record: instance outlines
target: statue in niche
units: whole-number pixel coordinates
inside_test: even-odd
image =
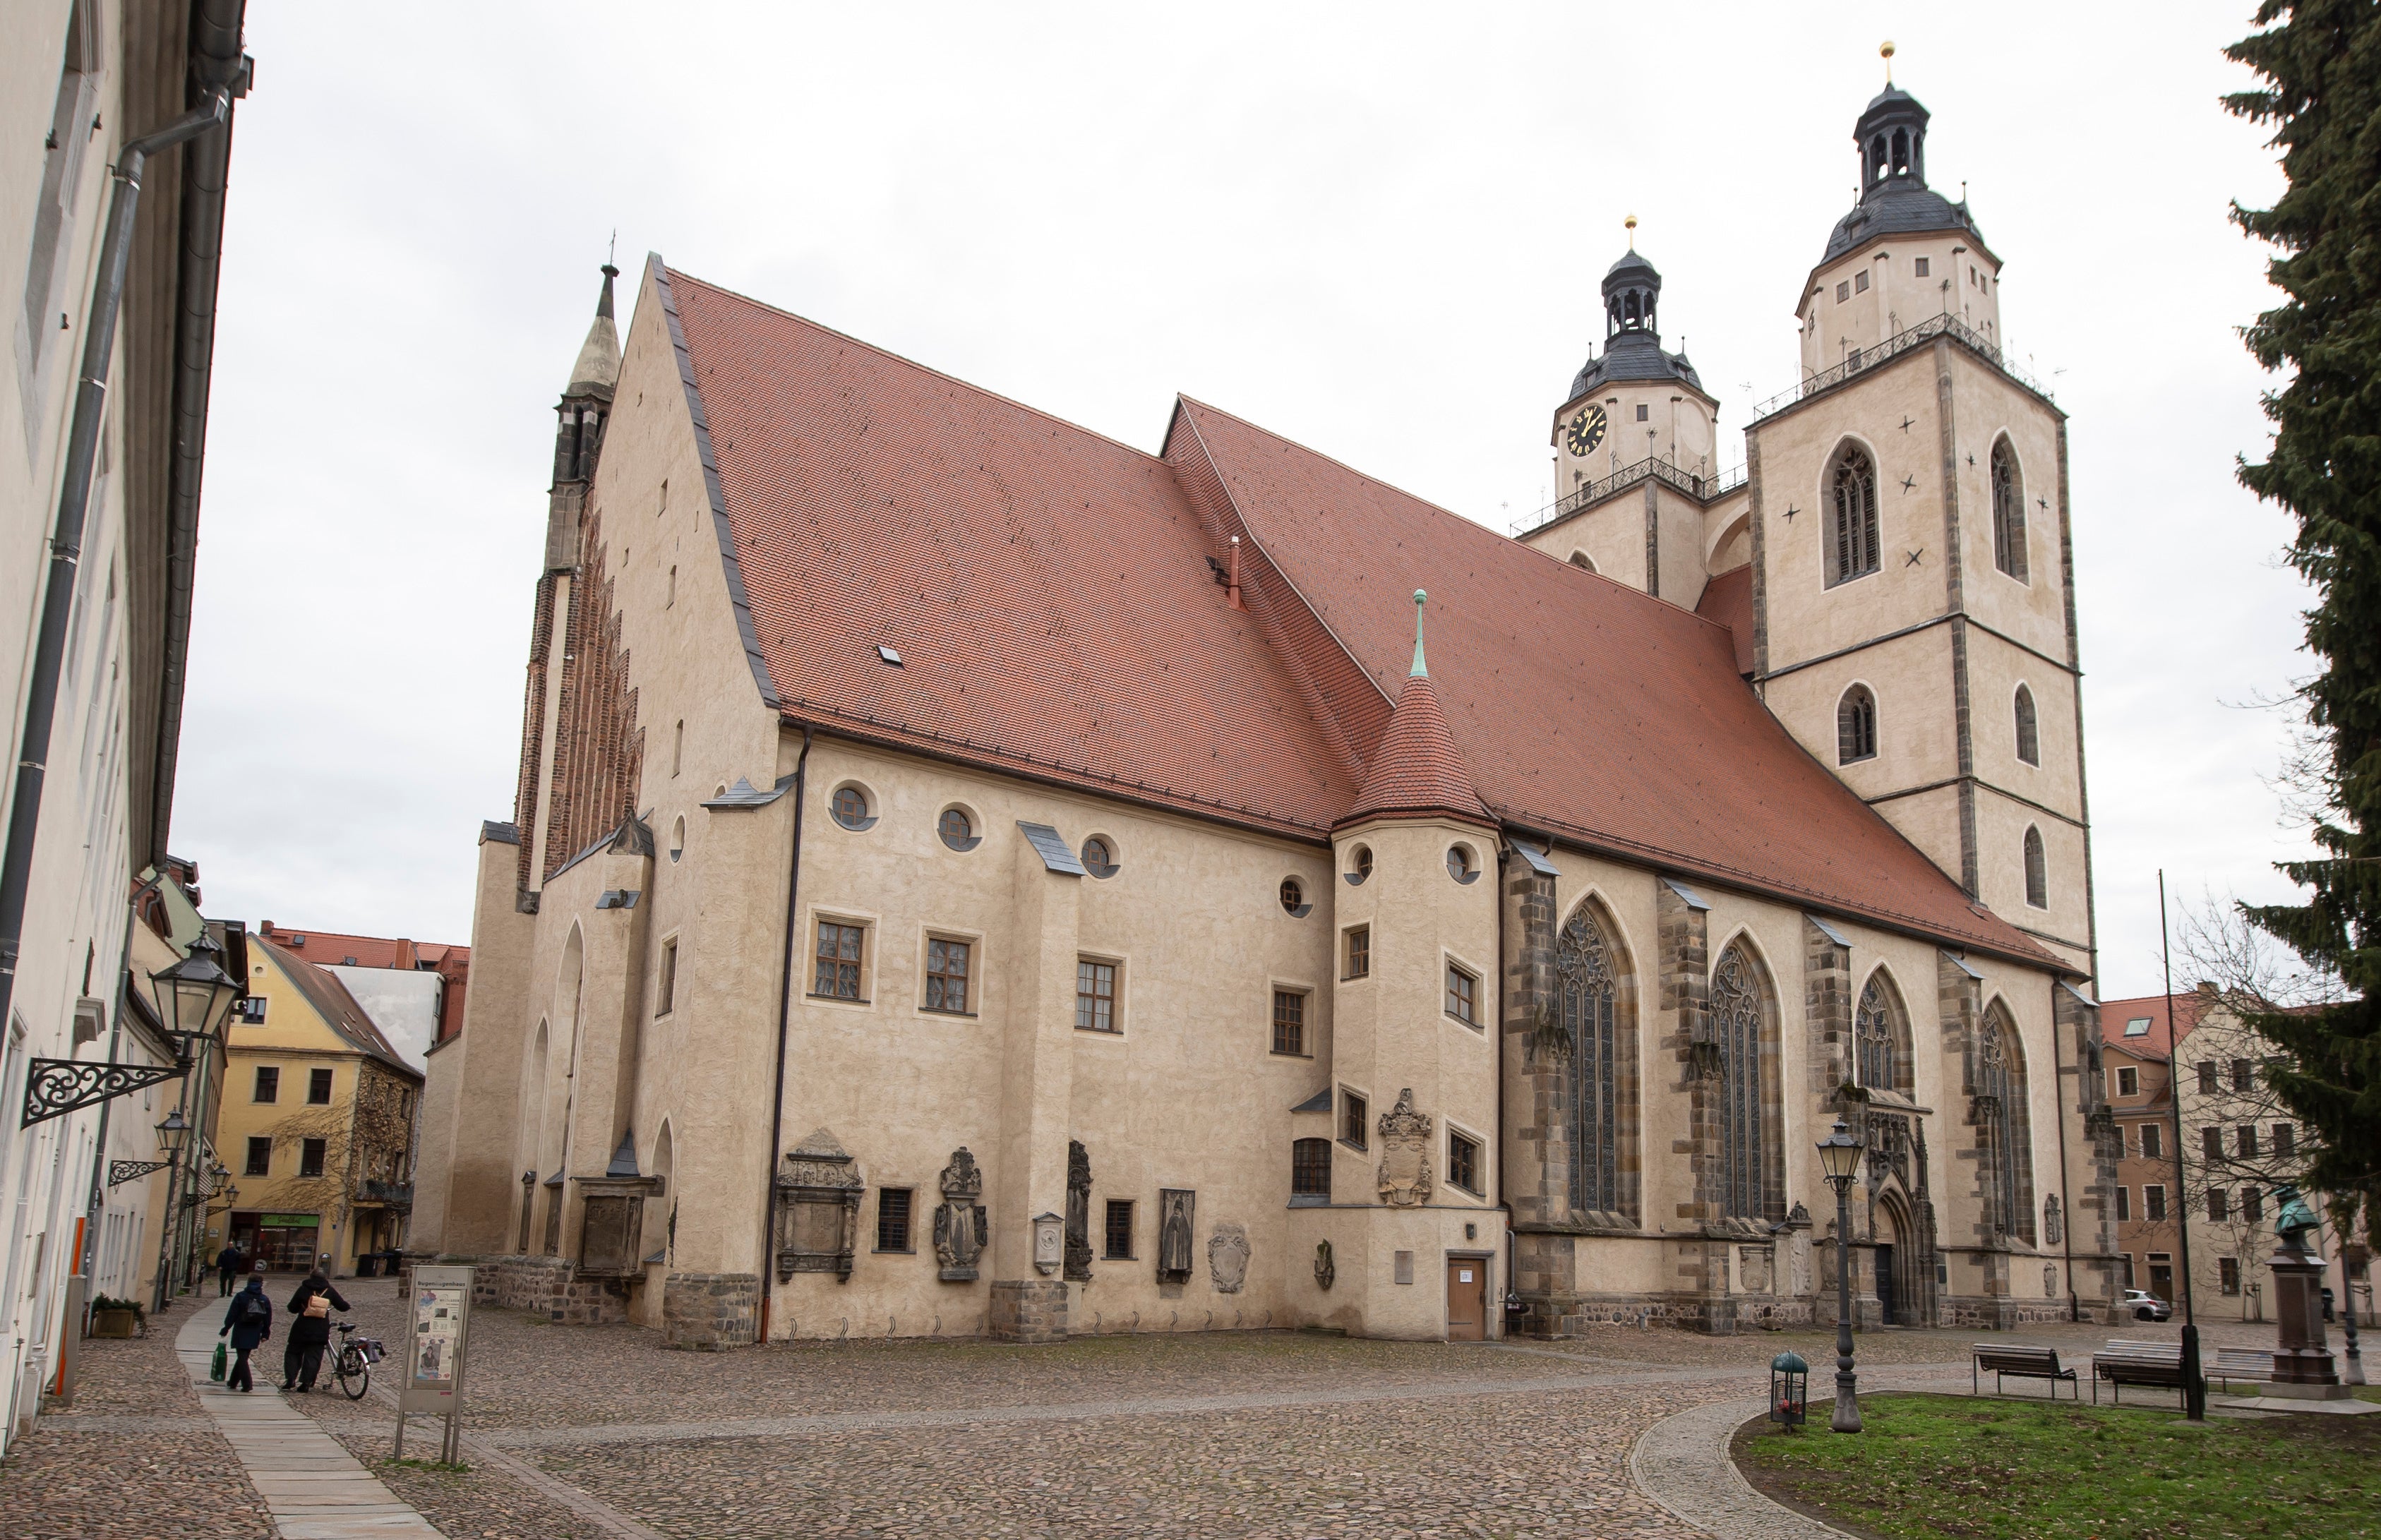
[[[1430,1155],[1434,1119],[1415,1109],[1411,1088],[1404,1088],[1391,1111],[1382,1114],[1376,1125],[1384,1151],[1378,1177],[1378,1192],[1382,1202],[1392,1206],[1417,1206],[1428,1203],[1434,1184]]]
[[[1218,1224],[1211,1237],[1207,1250],[1212,1284],[1219,1293],[1238,1293],[1243,1287],[1252,1250],[1244,1227],[1237,1224]]]
[[[944,1201],[936,1209],[934,1225],[934,1241],[940,1265],[940,1279],[946,1281],[971,1281],[979,1277],[978,1262],[988,1238],[987,1212],[982,1203],[983,1175],[971,1152],[964,1145],[956,1150],[939,1179]]]
[[[1065,1214],[1064,1277],[1069,1281],[1089,1282],[1092,1277],[1092,1252],[1088,1236],[1090,1194],[1092,1179],[1087,1152],[1082,1143],[1070,1140],[1068,1147],[1068,1195]]]
[[[1327,1239],[1317,1242],[1313,1265],[1313,1272],[1318,1287],[1326,1291],[1330,1289],[1336,1280],[1336,1265],[1332,1245]]]
[[[1159,1190],[1157,1277],[1161,1283],[1186,1283],[1192,1271],[1194,1248],[1193,1228],[1195,1192],[1190,1190]]]
[[[2058,1197],[2054,1193],[2045,1198],[2043,1231],[2046,1244],[2054,1246],[2061,1244],[2063,1238],[2063,1216]]]

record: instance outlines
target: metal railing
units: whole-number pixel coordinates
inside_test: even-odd
[[[361,1179],[358,1184],[358,1197],[361,1202],[385,1204],[393,1206],[409,1206],[413,1198],[413,1184],[409,1181],[392,1181],[374,1179]]]
[[[1854,350],[1837,365],[1809,376],[1798,385],[1753,406],[1750,419],[1756,422],[1778,411],[1817,395],[1938,336],[1951,336],[2023,386],[2046,398],[2051,395],[2036,380],[2009,361],[2003,350],[1956,317],[1946,313],[1919,322],[1871,348]]]
[[[1583,483],[1560,498],[1510,525],[1509,533],[1519,539],[1637,483],[1651,479],[1664,482],[1686,495],[1708,503],[1742,484],[1746,474],[1743,465],[1714,475],[1690,471],[1667,460],[1651,456],[1596,481]]]

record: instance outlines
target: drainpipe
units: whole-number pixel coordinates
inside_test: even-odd
[[[0,1021],[7,1017],[21,942],[65,645],[120,307],[147,157],[228,123],[233,85],[219,86],[202,105],[151,135],[131,141],[120,149],[100,254],[100,273],[87,323],[83,357],[53,532],[31,683],[26,703],[5,854],[0,856]]]
[[[2072,1239],[2075,1219],[2069,1191],[2070,1173],[2065,1131],[2065,1106],[2058,1107],[2057,1124],[2060,1181],[2059,1186],[2064,1275],[2070,1304],[2070,1322],[2080,1321],[2080,1300],[2074,1285]],[[2059,1062],[2058,991],[2062,982],[2054,977],[2050,982],[2054,1091],[2057,1091],[2064,1069]],[[2088,1073],[2086,1056],[2078,1054],[2076,1107],[2081,1111],[2088,1099],[2083,1077]]]
[[[787,1052],[789,1038],[791,987],[798,938],[797,912],[800,859],[806,798],[806,766],[814,734],[811,724],[803,724],[803,744],[794,776],[794,817],[788,867],[784,957],[782,967],[771,1126],[763,1185],[763,1221],[761,1232],[761,1290],[757,1342],[766,1346],[774,1289],[775,1171],[781,1140]]]

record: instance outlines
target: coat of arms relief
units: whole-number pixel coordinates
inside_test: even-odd
[[[1377,1183],[1382,1202],[1392,1206],[1417,1206],[1428,1202],[1433,1189],[1432,1149],[1433,1119],[1415,1109],[1411,1088],[1402,1089],[1393,1109],[1380,1116],[1376,1128],[1384,1149]]]

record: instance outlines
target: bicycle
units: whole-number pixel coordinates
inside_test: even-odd
[[[351,1401],[360,1400],[369,1392],[370,1365],[385,1357],[385,1348],[376,1338],[356,1337],[358,1323],[342,1321],[335,1326],[341,1338],[333,1358],[333,1374],[341,1390]]]

